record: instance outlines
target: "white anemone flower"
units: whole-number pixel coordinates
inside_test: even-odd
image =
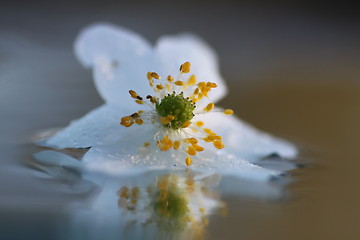
[[[232,115],[232,110],[216,108],[214,104],[226,95],[227,88],[219,72],[216,55],[210,47],[196,36],[188,34],[161,37],[154,46],[140,36],[126,29],[108,24],[97,24],[84,29],[75,42],[75,54],[83,66],[92,70],[96,87],[105,104],[93,110],[47,140],[45,145],[56,148],[91,148],[82,158],[87,169],[112,174],[129,174],[151,169],[183,168],[188,167],[209,172],[211,171],[258,180],[265,180],[280,174],[280,171],[258,166],[262,158],[275,153],[284,158],[294,158],[298,151],[292,144],[259,131]]]

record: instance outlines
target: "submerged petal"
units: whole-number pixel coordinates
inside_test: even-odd
[[[191,74],[193,74],[202,81],[210,81],[216,83],[218,88],[209,95],[210,101],[214,102],[218,101],[226,95],[227,91],[226,85],[221,76],[219,71],[217,59],[215,52],[202,40],[194,35],[188,34],[181,34],[174,36],[164,36],[159,39],[155,47],[156,61],[160,67],[159,71],[162,75],[166,75],[178,76],[179,66],[185,62],[191,62],[192,66],[191,70]]]
[[[84,148],[96,145],[101,145],[115,141],[123,136],[126,131],[127,130],[119,125],[121,116],[126,112],[126,105],[122,108],[117,108],[116,106],[108,105],[104,105],[93,110],[80,119],[74,121],[67,127],[48,139],[45,145],[56,148]]]
[[[128,92],[129,89],[137,89],[137,91],[146,93],[148,88],[144,81],[147,73],[151,67],[153,56],[151,45],[143,38],[139,35],[129,30],[109,24],[97,24],[85,28],[79,35],[75,43],[75,53],[79,61],[86,67],[93,68],[94,80],[99,93],[106,102],[119,105],[127,102]]]

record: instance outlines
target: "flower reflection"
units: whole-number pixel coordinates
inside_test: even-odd
[[[136,216],[140,212],[147,211],[145,219],[137,219],[148,225],[155,225],[161,235],[181,235],[183,239],[200,239],[205,234],[205,227],[209,224],[208,216],[213,213],[220,213],[214,210],[225,210],[225,203],[219,200],[219,195],[208,187],[205,180],[213,179],[217,180],[218,176],[214,175],[208,176],[203,179],[195,180],[195,173],[188,170],[186,174],[165,174],[157,176],[154,183],[147,186],[146,188],[142,189],[137,186],[131,188],[123,187],[118,191],[119,198],[118,205],[123,209],[131,213]]]

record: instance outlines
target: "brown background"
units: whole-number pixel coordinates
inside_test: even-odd
[[[71,120],[79,117],[102,102],[92,84],[90,72],[86,71],[77,63],[72,54],[72,42],[78,31],[87,24],[98,21],[109,21],[133,29],[153,41],[163,34],[189,31],[197,33],[212,45],[219,54],[221,70],[230,88],[229,96],[219,104],[235,109],[238,116],[261,129],[286,138],[296,143],[302,151],[302,158],[311,163],[311,167],[294,172],[295,183],[289,186],[294,196],[287,202],[273,202],[244,199],[227,199],[230,211],[229,217],[213,217],[210,222],[209,239],[358,239],[360,235],[358,224],[360,219],[359,165],[360,75],[360,20],[354,6],[343,3],[302,2],[289,4],[281,1],[267,3],[257,2],[237,4],[225,1],[220,3],[156,2],[84,2],[73,4],[69,2],[58,3],[2,2],[0,9],[0,143],[1,150],[0,187],[0,228],[3,239],[21,239],[30,234],[38,239],[55,237],[57,224],[62,218],[62,207],[79,195],[69,191],[65,183],[39,180],[24,166],[35,150],[28,138],[38,130],[66,125]]]

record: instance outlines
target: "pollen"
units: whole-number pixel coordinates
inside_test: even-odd
[[[235,112],[231,109],[226,109],[225,111],[224,109],[224,114],[229,115],[235,114],[233,113]]]
[[[192,159],[188,156],[185,160],[186,165],[189,166],[192,164]]]
[[[204,126],[204,122],[200,121],[197,121],[196,124],[199,128],[200,127]]]
[[[204,109],[204,111],[209,112],[214,108],[214,103],[209,103]]]
[[[222,141],[214,141],[213,144],[217,149],[223,149],[224,147],[224,145]]]
[[[121,118],[120,124],[125,127],[130,127],[134,125],[152,124],[159,128],[154,137],[154,143],[160,151],[180,151],[187,155],[185,162],[186,166],[191,166],[193,159],[192,157],[205,150],[209,145],[207,144],[203,147],[201,143],[207,142],[212,144],[214,148],[219,149],[225,148],[221,137],[208,128],[204,128],[206,121],[192,121],[197,114],[206,114],[214,109],[214,103],[205,103],[208,99],[208,97],[212,90],[217,87],[217,84],[212,82],[197,82],[196,75],[188,75],[191,77],[185,77],[183,73],[190,73],[191,62],[186,62],[180,66],[180,72],[176,78],[169,74],[164,80],[155,72],[148,72],[146,76],[155,95],[147,95],[144,99],[133,90],[129,91],[130,96],[139,104],[152,109],[150,110],[140,110],[128,116]],[[230,108],[222,111],[223,114],[230,115],[234,113]],[[195,109],[198,103],[205,106],[203,109]],[[146,147],[153,145],[149,142],[144,142],[142,146]],[[130,190],[123,190],[125,195],[131,195]],[[215,110],[216,114],[221,111]]]
[[[190,66],[191,66],[190,62],[186,62],[180,66],[180,72],[185,73],[189,73],[190,71]]]

